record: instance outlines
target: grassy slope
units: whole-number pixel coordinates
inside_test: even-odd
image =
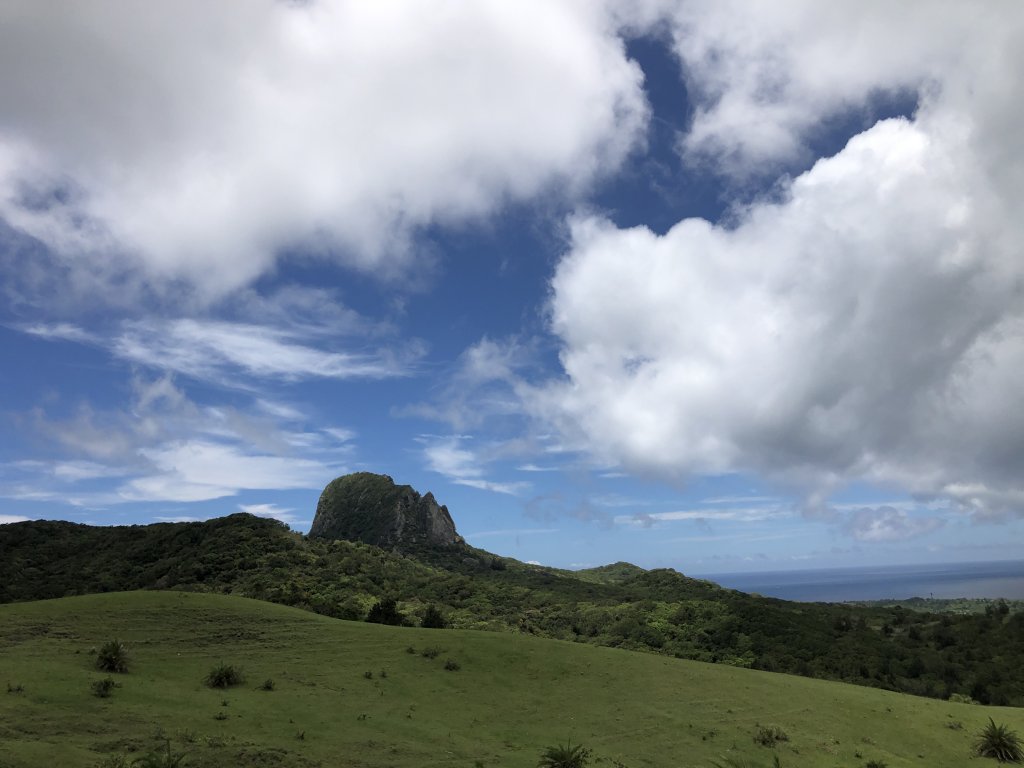
[[[990,716],[1024,731],[1024,711],[953,704],[853,686],[509,634],[395,628],[341,621],[267,603],[227,596],[160,592],[97,595],[0,606],[0,767],[93,766],[103,753],[147,751],[159,729],[172,738],[174,750],[188,750],[187,766],[466,766],[534,767],[541,747],[571,737],[595,749],[596,766],[665,767],[705,766],[724,755],[751,758],[770,765],[771,752],[751,741],[757,723],[779,724],[792,738],[777,749],[783,766],[854,766],[878,758],[891,766],[963,766],[974,734]],[[102,676],[91,668],[90,648],[116,635],[132,645],[134,667],[110,699],[97,699],[89,693],[89,682]],[[225,693],[205,688],[200,681],[219,660],[244,666],[248,683]],[[433,661],[405,651],[439,644],[445,651]],[[268,676],[277,682],[273,693],[255,689]],[[4,681],[25,686],[24,693],[5,693]],[[443,669],[447,658],[460,662],[458,672]],[[963,721],[964,731],[946,727],[952,721]]]

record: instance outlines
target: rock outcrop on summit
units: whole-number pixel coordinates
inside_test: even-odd
[[[309,536],[315,538],[359,541],[389,549],[407,550],[425,546],[450,547],[463,542],[446,507],[438,504],[430,492],[422,496],[409,485],[396,485],[390,476],[362,472],[342,476],[329,483],[321,494]]]

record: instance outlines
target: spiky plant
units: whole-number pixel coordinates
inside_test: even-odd
[[[989,723],[978,736],[975,743],[976,754],[983,757],[993,758],[1000,762],[1021,762],[1024,758],[1024,747],[1019,736],[1003,724],[996,724],[991,717]]]
[[[113,639],[103,644],[97,653],[96,662],[96,667],[103,672],[124,673],[128,671],[128,648],[123,642]]]
[[[244,678],[241,669],[234,666],[226,664],[222,662],[215,667],[209,672],[204,681],[208,687],[222,689],[238,685],[244,682]]]
[[[580,745],[573,746],[570,741],[563,745],[552,746],[545,749],[538,764],[538,768],[586,768],[590,761],[591,751]]]

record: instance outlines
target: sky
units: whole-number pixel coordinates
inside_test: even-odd
[[[526,561],[577,569],[621,560],[693,574],[1018,559],[1024,544],[1024,215],[1024,6],[1016,0],[823,3],[813,0],[519,0],[366,3],[356,0],[143,3],[10,0],[0,6],[0,520],[58,519],[105,526],[203,519],[244,511],[308,530],[322,486],[348,471],[382,472],[445,503],[469,544]]]

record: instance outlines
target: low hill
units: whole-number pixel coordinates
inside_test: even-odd
[[[624,564],[584,574],[535,567],[464,545],[424,548],[415,554],[382,549],[359,542],[305,538],[277,522],[245,515],[235,515],[205,522],[105,528],[50,522],[16,523],[0,527],[0,602],[23,601],[107,591],[166,589],[227,593],[280,603],[343,619],[378,619],[419,625],[432,605],[451,627],[517,633],[834,680],[940,698],[958,694],[988,704],[1024,706],[1024,613],[993,612],[974,615],[936,615],[894,607],[860,608],[842,605],[793,603],[739,593],[665,569],[643,570]],[[397,613],[370,611],[378,601],[396,600]]]
[[[968,763],[973,735],[991,718],[1024,731],[1024,711],[949,703],[840,684],[509,634],[404,628],[340,621],[272,604],[226,596],[165,592],[145,592],[89,596],[0,606],[0,676],[10,691],[0,694],[0,764],[6,768],[113,766],[114,757],[135,758],[157,748],[185,754],[184,768],[268,766],[389,768],[534,768],[542,748],[571,739],[594,750],[595,768],[705,768],[724,759],[753,766],[769,766],[776,755],[784,768],[861,765],[873,760],[893,768],[958,768]],[[130,666],[106,699],[93,695],[92,683],[105,677],[93,668],[93,649],[115,636],[128,644]],[[205,687],[204,677],[221,662],[242,667],[246,683],[224,690]],[[761,728],[778,727],[788,738],[768,748],[754,741]]]
[[[645,569],[627,562],[620,561],[613,564],[578,570],[575,573],[577,578],[589,582],[607,584],[621,584],[630,580],[645,572]]]

